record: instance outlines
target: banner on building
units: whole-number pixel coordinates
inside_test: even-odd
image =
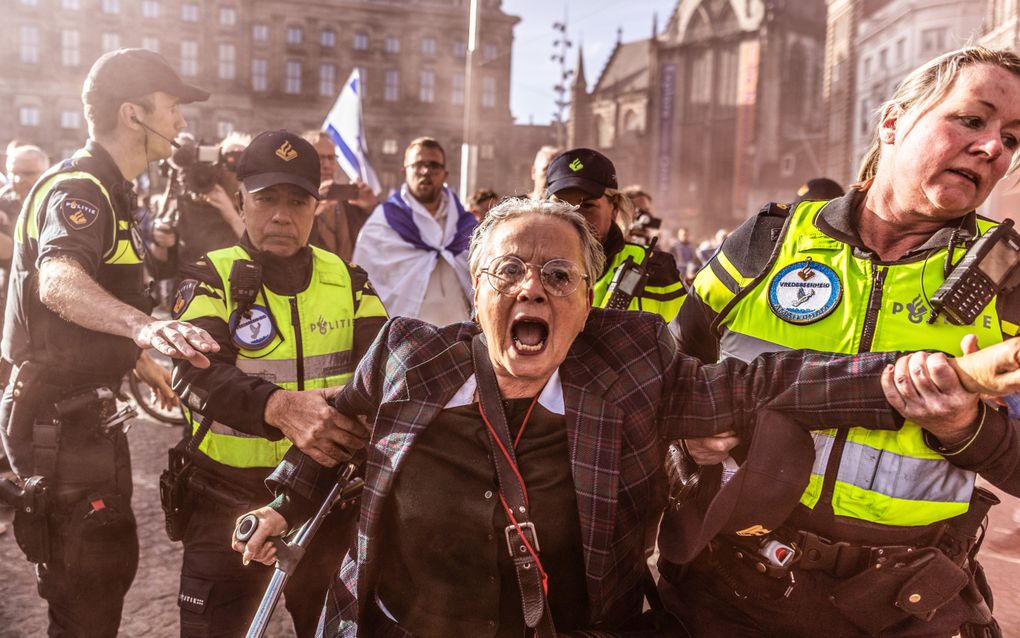
[[[660,82],[660,119],[659,128],[660,134],[657,167],[657,188],[659,198],[669,201],[672,172],[673,142],[673,127],[675,104],[676,64],[666,64],[661,67]]]

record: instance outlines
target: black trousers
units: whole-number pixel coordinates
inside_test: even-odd
[[[47,601],[49,621],[48,636],[55,637],[115,638],[118,633],[124,598],[132,583],[137,569],[139,551],[135,520],[131,507],[131,465],[126,436],[120,432],[111,438],[101,435],[77,435],[71,432],[63,437],[56,468],[57,480],[50,482],[49,521],[50,561],[36,566],[39,595]],[[20,529],[16,520],[15,531]]]
[[[247,630],[273,572],[273,568],[254,562],[244,567],[240,554],[232,550],[231,543],[236,518],[245,512],[265,504],[269,499],[268,493],[264,503],[251,503],[249,507],[229,508],[215,502],[201,502],[195,504],[183,541],[184,553],[179,597],[181,636],[187,638],[201,638],[243,636]],[[290,578],[284,592],[286,604],[299,638],[314,636],[329,585],[356,533],[356,510],[333,511],[323,522],[297,569]]]
[[[24,479],[41,473],[46,479],[48,512],[45,525],[41,527],[23,512],[16,513],[14,531],[20,545],[41,543],[49,548],[49,558],[36,566],[38,594],[47,601],[49,621],[48,636],[56,637],[114,638],[118,632],[124,598],[134,579],[139,555],[136,525],[131,505],[132,485],[130,454],[126,435],[122,432],[103,434],[98,429],[99,414],[95,412],[83,412],[66,418],[55,437],[56,447],[47,448],[52,454],[36,455],[33,445],[37,430],[33,428],[30,436],[12,440],[6,434],[12,403],[12,389],[8,384],[0,401],[0,436],[13,468]],[[79,385],[50,385],[47,403],[69,397],[87,388]]]
[[[869,636],[832,604],[829,597],[842,581],[821,571],[794,570],[795,583],[788,596],[783,596],[792,583],[757,573],[748,563],[718,563],[706,549],[685,572],[674,566],[660,565],[662,577],[659,582],[660,595],[667,610],[676,615],[693,638],[819,638],[865,638]],[[951,638],[968,617],[970,608],[958,595],[937,611],[933,618],[927,622],[909,617],[877,635],[884,637],[909,638]],[[859,613],[866,616],[870,609],[862,608]]]

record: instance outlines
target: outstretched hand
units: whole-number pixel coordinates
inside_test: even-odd
[[[970,392],[984,394],[993,397],[1007,395],[1020,390],[1020,339],[1013,338],[1006,341],[949,360],[949,364],[956,372],[962,385]]]
[[[153,348],[172,358],[186,359],[196,368],[206,368],[211,364],[204,354],[219,351],[219,344],[205,331],[187,322],[172,320],[161,321],[152,319],[136,331],[133,337],[134,342],[142,349]]]

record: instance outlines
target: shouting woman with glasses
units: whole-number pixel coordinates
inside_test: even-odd
[[[776,410],[802,429],[835,421],[894,429],[901,420],[885,401],[880,378],[895,354],[868,354],[855,358],[792,351],[748,364],[732,361],[708,366],[679,354],[661,317],[647,313],[592,309],[592,280],[602,272],[604,256],[596,236],[574,206],[547,201],[509,200],[492,209],[473,235],[469,251],[477,321],[438,327],[407,318],[391,319],[336,400],[337,410],[348,415],[369,415],[374,422],[369,437],[357,550],[347,556],[327,598],[321,633],[330,636],[669,636],[676,630],[666,620],[641,615],[650,538],[666,500],[662,462],[667,440],[732,430],[750,434],[757,412]],[[246,558],[270,563],[275,554],[266,537],[299,522],[334,474],[293,450],[270,479],[286,507],[258,509],[259,527],[247,543],[234,542]],[[1002,345],[977,357],[1016,353]],[[936,363],[953,373],[943,358]]]

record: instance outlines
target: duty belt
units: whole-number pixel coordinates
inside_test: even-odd
[[[869,546],[840,541],[832,541],[811,532],[800,530],[789,530],[778,535],[771,535],[758,539],[747,539],[724,536],[719,538],[727,548],[721,548],[724,552],[728,550],[736,559],[751,563],[757,572],[776,578],[785,578],[794,569],[823,571],[837,578],[847,578],[863,571],[872,565],[882,562],[889,555],[917,549],[910,545]]]
[[[838,578],[844,578],[860,573],[872,565],[883,561],[888,555],[916,549],[916,547],[908,545],[871,546],[839,541],[832,541],[808,531],[796,530],[790,541],[798,551],[799,557],[795,559],[796,567],[805,570],[822,570]]]

